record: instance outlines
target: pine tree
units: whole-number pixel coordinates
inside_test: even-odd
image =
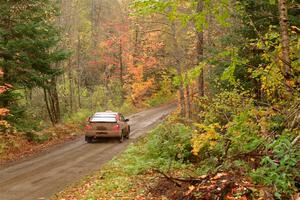
[[[8,92],[3,93],[1,97],[0,104],[4,107],[8,107],[14,104],[15,95],[14,91],[18,89],[23,89],[27,88],[40,87],[44,88],[45,93],[45,97],[52,101],[50,97],[55,95],[55,84],[56,77],[63,72],[58,66],[58,62],[66,58],[68,54],[64,51],[56,48],[57,44],[60,39],[59,32],[55,24],[55,18],[58,12],[50,0],[42,0],[12,1],[0,0],[0,66],[4,73],[3,81],[14,86],[13,89]],[[56,101],[51,109],[51,105],[47,106],[52,123],[56,123],[60,120],[58,116],[54,120],[50,113],[59,112],[59,105]]]

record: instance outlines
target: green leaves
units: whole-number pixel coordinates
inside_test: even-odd
[[[131,4],[131,8],[134,9],[134,13],[131,14],[140,16],[158,13],[166,13],[173,10],[170,8],[175,8],[173,2],[174,1],[166,1],[148,0],[136,0]],[[167,9],[168,7],[168,11]]]
[[[5,58],[0,56],[0,66],[2,66],[6,69],[7,73],[5,78],[7,82],[14,83],[16,89],[19,87],[28,87],[43,86],[45,80],[50,79],[60,74],[61,70],[53,68],[52,65],[57,62],[65,59],[68,55],[68,53],[60,49],[53,50],[60,39],[58,30],[53,23],[53,19],[56,15],[57,11],[53,3],[47,0],[43,1],[32,0],[26,3],[21,1],[11,2],[7,2],[0,5],[1,13],[9,13],[10,17],[10,24],[8,27],[7,15],[0,15],[0,39],[0,49],[6,56]]]
[[[248,60],[244,58],[240,57],[239,57],[237,48],[232,48],[232,49],[221,52],[218,56],[219,59],[229,59],[229,65],[224,71],[221,77],[221,80],[228,80],[231,85],[236,86],[237,84],[235,73],[237,67],[240,66],[246,65],[248,62]]]
[[[174,77],[173,78],[173,83],[176,87],[180,86],[181,82],[182,81],[183,81],[183,85],[186,86],[190,84],[191,82],[196,81],[196,80],[199,76],[203,69],[207,64],[206,62],[202,62],[197,65],[199,66],[196,66],[190,69],[185,72],[185,75],[178,75]]]
[[[269,1],[271,5],[275,5],[276,4],[276,0],[269,0]]]
[[[218,3],[208,0],[203,1],[203,8],[201,11],[197,11],[197,5],[198,1],[194,0],[191,2],[186,2],[178,0],[163,1],[153,0],[136,0],[130,5],[133,11],[132,16],[148,16],[154,14],[161,14],[166,16],[169,21],[173,21],[177,20],[181,22],[183,26],[187,26],[188,22],[193,22],[196,28],[200,33],[204,28],[208,26],[207,17],[214,17],[219,24],[226,27],[229,26],[229,21],[230,15],[227,9],[229,4],[229,0],[223,0]]]
[[[281,199],[281,194],[291,194],[294,188],[294,178],[300,175],[295,166],[300,157],[300,151],[295,147],[291,144],[290,140],[286,135],[282,135],[277,139],[270,143],[267,147],[267,151],[273,153],[272,157],[267,155],[261,161],[261,167],[257,169],[252,173],[252,177],[253,177],[255,181],[262,182],[267,185],[276,185],[277,190],[274,194],[277,198]]]

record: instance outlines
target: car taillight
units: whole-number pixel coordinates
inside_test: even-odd
[[[91,130],[92,130],[92,126],[90,125],[86,125],[85,128],[86,131]]]
[[[119,131],[120,130],[120,126],[118,124],[114,126],[113,127],[114,132],[115,131]]]

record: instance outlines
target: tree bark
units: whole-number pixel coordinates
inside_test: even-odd
[[[121,92],[121,102],[123,105],[124,100],[123,87],[124,83],[123,76],[123,52],[122,39],[120,39],[119,52],[119,62],[120,72],[120,76]]]
[[[196,30],[197,40],[196,51],[197,55],[197,59],[198,65],[203,59],[203,45],[204,43],[203,30]],[[199,96],[204,96],[204,69],[202,69],[200,74],[198,78],[198,90]],[[203,10],[203,0],[198,0],[196,11],[198,13],[202,12]]]
[[[290,56],[289,44],[288,25],[288,18],[287,5],[287,1],[285,0],[279,0],[278,3],[279,15],[280,27],[281,35],[282,53],[283,68],[284,74],[287,78],[289,76],[290,72],[290,67],[291,63]]]
[[[188,119],[191,119],[192,115],[191,110],[192,104],[190,94],[190,87],[188,83],[186,86],[186,106],[187,104],[186,113],[187,111],[186,115]]]
[[[80,70],[81,58],[80,54],[81,52],[81,45],[80,32],[78,32],[77,50],[77,74],[78,72],[77,77],[77,90],[78,106],[79,110],[81,107],[81,87],[80,89],[81,81],[81,68]]]
[[[73,113],[74,109],[73,101],[74,95],[73,80],[73,76],[71,67],[72,63],[71,58],[70,56],[68,65],[68,70],[69,86],[69,101],[70,109],[70,113]]]
[[[178,43],[176,36],[176,27],[175,22],[172,22],[171,26],[172,34],[173,45],[175,62],[176,64],[176,69],[177,75],[179,78],[180,83],[179,84],[179,93],[180,111],[180,115],[183,117],[185,117],[186,111],[185,104],[184,87],[183,79],[182,74],[182,69],[181,62],[179,57],[180,55]]]
[[[122,41],[120,38],[119,51],[119,61],[120,75],[120,81],[122,87],[123,85],[123,57],[122,59],[123,53]]]
[[[58,94],[56,86],[56,80],[54,77],[49,84],[43,87],[44,95],[44,99],[48,113],[50,120],[53,126],[58,123],[60,122],[60,108],[59,103]]]

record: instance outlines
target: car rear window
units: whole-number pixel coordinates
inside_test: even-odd
[[[96,114],[98,115],[94,115],[90,120],[90,122],[114,122],[118,121],[116,119],[116,115],[114,114]]]

